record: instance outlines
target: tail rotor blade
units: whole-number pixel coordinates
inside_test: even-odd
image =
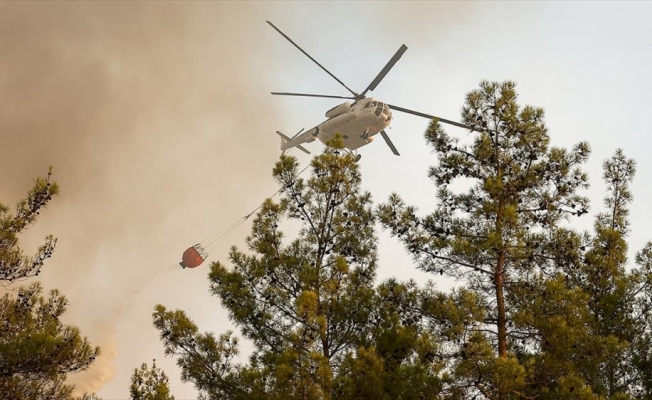
[[[316,64],[323,70],[333,78],[355,96],[357,96],[357,94],[336,77],[329,71],[312,57],[285,34],[282,31],[269,21],[266,21],[267,23],[293,45],[306,56]]]
[[[396,156],[400,156],[399,152],[398,151],[392,142],[387,134],[383,129],[380,133],[383,138],[392,151]]]
[[[361,94],[363,97],[369,90],[373,91],[391,69],[396,64],[403,54],[407,49],[407,45],[403,44],[376,77],[369,85]]]

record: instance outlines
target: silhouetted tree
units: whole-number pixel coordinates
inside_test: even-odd
[[[18,234],[35,222],[40,212],[54,196],[58,194],[59,189],[57,184],[50,181],[52,171],[50,167],[46,179],[38,178],[25,199],[20,200],[17,204],[15,213],[10,213],[10,208],[0,202],[0,282],[11,283],[17,280],[32,277],[38,275],[45,260],[51,256],[57,240],[51,235],[47,236],[45,242],[32,257],[26,256],[18,245]]]

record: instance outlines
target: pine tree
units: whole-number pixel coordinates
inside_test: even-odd
[[[38,275],[45,260],[51,256],[56,244],[56,239],[51,235],[47,236],[45,242],[33,257],[26,256],[18,245],[18,234],[35,222],[40,212],[59,191],[58,184],[50,182],[52,168],[49,168],[46,179],[38,178],[25,199],[18,201],[14,215],[6,205],[0,203],[0,282],[12,283],[17,280],[21,280]]]
[[[649,289],[651,276],[642,251],[637,257],[638,268],[628,271],[626,267],[627,260],[628,204],[631,200],[628,185],[634,174],[634,161],[627,159],[620,150],[604,164],[604,177],[609,192],[605,200],[607,211],[597,214],[593,233],[580,233],[567,228],[557,228],[554,237],[543,250],[550,262],[547,273],[522,277],[514,283],[509,300],[519,341],[511,349],[521,365],[525,366],[528,383],[523,396],[541,399],[575,398],[580,399],[621,399],[640,398],[645,392],[644,376],[649,356],[649,315],[648,310],[650,302]]]
[[[77,327],[63,324],[60,319],[67,309],[67,299],[56,289],[43,296],[43,287],[37,282],[17,289],[17,294],[7,293],[0,299],[0,391],[7,398],[18,400],[42,398],[59,399],[68,399],[72,397],[73,386],[65,383],[66,374],[86,370],[99,354],[99,348],[91,346],[86,338],[82,337]],[[54,237],[48,236],[45,243],[33,257],[25,256],[20,248],[17,235],[36,220],[40,212],[58,191],[57,183],[50,183],[51,169],[46,179],[37,179],[27,198],[18,202],[16,213],[11,215],[8,208],[0,203],[0,280],[7,284],[38,275],[45,261],[52,254],[56,241]]]
[[[521,108],[516,101],[515,85],[511,82],[497,83],[482,82],[479,89],[468,94],[462,113],[463,121],[476,132],[472,145],[464,146],[447,135],[435,119],[426,132],[426,139],[438,156],[438,164],[430,169],[429,174],[437,186],[439,203],[433,213],[424,217],[417,217],[415,208],[405,204],[398,194],[393,194],[387,203],[377,208],[381,223],[403,242],[420,269],[461,280],[467,288],[481,297],[487,306],[484,320],[469,321],[473,334],[458,348],[462,356],[450,365],[456,373],[459,387],[467,387],[466,394],[502,399],[522,396],[528,379],[525,367],[507,351],[521,340],[521,334],[514,324],[513,308],[509,301],[512,291],[521,290],[520,280],[531,281],[534,276],[548,276],[554,267],[548,250],[555,249],[561,221],[587,213],[588,200],[576,193],[587,185],[587,177],[580,168],[590,154],[588,144],[580,143],[570,151],[550,146],[542,109],[528,106]],[[469,189],[455,192],[449,187],[455,179],[464,181]]]
[[[589,156],[589,144],[581,143],[570,150],[550,146],[542,109],[517,104],[514,83],[483,83],[467,97],[462,116],[475,134],[471,145],[465,146],[447,135],[435,120],[425,134],[439,160],[428,172],[438,187],[439,203],[432,214],[421,217],[395,193],[373,213],[370,194],[359,191],[360,177],[352,158],[333,147],[312,161],[313,177],[301,180],[295,158],[283,157],[273,172],[285,195],[280,202],[266,201],[258,213],[247,241],[248,252],[233,247],[228,258],[232,267],[214,262],[209,277],[211,287],[244,337],[255,345],[248,364],[238,363],[238,339],[231,331],[218,335],[202,332],[181,310],[169,311],[159,305],[153,315],[167,354],[177,355],[184,381],[192,381],[206,399],[539,399],[652,399],[652,241],[636,254],[636,267],[627,268],[628,206],[632,199],[629,189],[636,165],[619,151],[603,165],[608,190],[604,212],[597,214],[592,233],[573,230],[572,221],[588,212],[588,200],[577,192],[589,185],[581,166]],[[394,279],[375,285],[376,238],[373,226],[376,219],[402,241],[420,270],[457,279],[460,285],[449,293],[438,292],[433,283],[398,282]],[[280,227],[288,222],[300,225],[295,239],[287,243]]]
[[[170,311],[159,305],[154,314],[154,325],[159,330],[167,354],[175,354],[182,369],[182,380],[193,382],[205,399],[328,399],[375,398],[384,399],[436,398],[441,388],[435,336],[421,325],[418,317],[424,295],[413,282],[401,283],[390,281],[375,288],[376,252],[375,221],[370,194],[361,192],[358,168],[352,156],[341,153],[336,144],[311,161],[312,177],[306,180],[300,177],[296,158],[282,157],[272,172],[285,194],[279,202],[266,200],[252,224],[252,233],[247,239],[248,252],[232,247],[229,257],[232,268],[218,262],[212,265],[209,277],[211,290],[218,297],[243,336],[254,344],[255,350],[247,364],[237,363],[238,339],[230,332],[217,335],[199,333],[198,327],[180,310]],[[293,227],[292,223],[300,225],[296,238],[286,243],[281,226]]]
[[[631,360],[635,369],[634,373],[637,379],[632,385],[634,394],[639,399],[652,400],[652,394],[652,240],[645,245],[645,247],[635,255],[637,267],[633,272],[633,279],[637,285],[637,289],[629,294],[629,300],[632,304],[632,318],[639,327],[639,335],[630,343],[631,353]]]
[[[595,222],[594,233],[587,251],[584,255],[584,268],[579,269],[580,286],[589,294],[589,306],[592,319],[590,325],[590,334],[599,341],[593,368],[588,369],[592,372],[588,379],[595,392],[609,398],[629,394],[639,398],[642,393],[643,386],[638,374],[635,360],[642,354],[650,354],[650,346],[645,351],[640,347],[650,345],[646,338],[646,332],[649,336],[651,299],[649,290],[645,291],[652,283],[650,265],[645,262],[645,249],[637,254],[639,266],[630,271],[626,269],[628,260],[627,256],[628,246],[626,237],[629,232],[628,207],[633,198],[628,188],[636,170],[634,161],[625,157],[623,151],[618,149],[612,158],[605,161],[603,166],[604,172],[603,178],[608,187],[608,194],[604,202],[607,211],[598,215]],[[575,283],[579,276],[573,276]],[[647,391],[647,396],[651,396],[652,392]]]
[[[582,299],[572,303],[576,308],[572,314],[577,324],[569,341],[558,340],[557,347],[548,349],[551,356],[570,364],[575,369],[566,371],[581,378],[596,395],[606,398],[629,398],[640,397],[644,386],[640,376],[643,371],[637,370],[636,359],[650,351],[641,350],[641,345],[646,344],[646,332],[649,328],[649,310],[650,296],[645,290],[652,282],[643,252],[637,255],[639,267],[627,271],[627,235],[629,231],[628,206],[632,199],[629,187],[636,170],[634,161],[626,157],[620,149],[603,165],[603,178],[607,186],[608,194],[604,201],[606,211],[596,215],[593,234],[569,237],[567,249],[580,248],[573,255],[567,254],[565,262],[559,264],[559,276],[564,284],[559,286],[559,291],[575,292]]]
[[[174,396],[170,395],[169,380],[165,372],[156,366],[156,362],[154,359],[151,368],[148,368],[147,364],[143,363],[140,369],[135,369],[131,378],[130,395],[130,400],[174,400]]]
[[[340,156],[337,149],[330,149],[312,161],[313,177],[307,180],[300,178],[296,159],[284,156],[272,172],[285,194],[279,203],[269,200],[264,203],[252,224],[252,233],[247,239],[247,245],[253,256],[232,247],[229,258],[234,267],[228,268],[219,262],[212,265],[210,276],[211,291],[217,295],[244,336],[253,342],[257,350],[252,357],[252,365],[264,365],[261,373],[270,374],[270,364],[275,373],[267,378],[274,381],[275,392],[284,397],[299,393],[302,398],[328,398],[332,386],[333,366],[342,362],[346,353],[352,351],[360,340],[361,332],[357,328],[368,320],[373,292],[372,286],[376,267],[376,241],[373,229],[374,219],[368,193],[359,193],[360,176],[351,156]],[[223,360],[221,367],[235,375],[246,374],[230,364],[237,342],[226,334],[218,339],[203,335],[201,339],[221,346],[222,357],[214,357],[214,361]],[[177,337],[168,315],[160,307],[155,315],[155,325],[161,331],[168,352],[178,349],[173,341]],[[298,238],[285,245],[280,225],[284,218],[302,223]],[[226,375],[220,395],[237,395],[229,380],[237,378]],[[200,385],[204,380],[196,378],[196,384],[200,390],[212,390]],[[184,356],[179,362],[194,362],[192,357]],[[241,388],[245,397],[252,392]]]

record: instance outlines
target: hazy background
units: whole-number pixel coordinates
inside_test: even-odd
[[[33,180],[53,164],[62,191],[22,240],[31,252],[49,232],[59,237],[57,250],[40,277],[47,289],[60,288],[71,300],[66,321],[77,325],[104,353],[89,371],[72,377],[80,390],[95,391],[107,400],[128,398],[129,378],[134,368],[154,358],[170,377],[172,391],[178,400],[196,397],[191,384],[181,384],[174,358],[166,358],[150,317],[156,303],[185,310],[203,330],[221,332],[232,328],[218,300],[208,295],[207,264],[194,270],[180,270],[177,265],[183,249],[216,233],[246,215],[277,189],[269,173],[279,154],[276,129],[292,134],[321,122],[325,111],[338,103],[334,100],[271,97],[270,91],[346,94],[345,90],[263,22],[269,19],[349,86],[361,92],[403,42],[410,48],[372,95],[390,103],[457,120],[465,95],[483,80],[516,80],[521,103],[545,107],[553,145],[567,146],[588,139],[594,151],[588,168],[592,181],[593,212],[602,209],[601,164],[618,146],[637,161],[639,172],[633,187],[631,254],[652,237],[647,207],[652,200],[650,147],[652,68],[652,3],[383,2],[331,3],[309,2],[172,2],[164,3],[0,2],[0,201],[11,205],[27,192]],[[422,137],[428,120],[396,112],[389,134],[403,156],[394,157],[381,139],[361,149],[364,187],[380,202],[395,190],[426,212],[432,209],[435,190],[425,173],[434,160]],[[399,245],[381,231],[379,277],[415,278],[422,282],[429,277],[416,271]],[[210,260],[223,260],[230,244],[241,244],[250,227],[246,223],[221,245],[212,249]],[[580,218],[579,226],[591,228],[591,215]],[[451,127],[450,134],[470,139],[464,131]],[[317,142],[309,146],[316,154],[323,147]]]

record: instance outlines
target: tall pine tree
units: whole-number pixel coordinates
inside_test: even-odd
[[[197,326],[181,311],[169,311],[159,304],[154,314],[154,325],[159,331],[167,353],[176,355],[182,370],[182,379],[193,382],[205,399],[366,399],[435,399],[441,391],[440,363],[435,360],[438,353],[436,334],[423,327],[419,311],[424,296],[413,282],[401,283],[391,280],[374,288],[377,265],[375,223],[370,194],[360,191],[360,176],[354,158],[338,149],[336,144],[311,161],[312,175],[309,179],[300,178],[296,158],[282,157],[272,173],[283,190],[283,197],[278,203],[268,199],[257,214],[247,241],[248,252],[232,247],[229,257],[231,267],[218,262],[212,265],[209,278],[212,293],[217,295],[242,335],[253,343],[254,349],[248,364],[237,363],[238,341],[230,331],[219,335],[200,333]],[[296,238],[286,241],[281,228],[287,221],[299,226]]]
[[[557,271],[550,277],[539,276],[531,282],[520,281],[522,290],[514,292],[513,301],[518,314],[517,325],[532,338],[538,338],[539,345],[536,349],[521,347],[517,349],[520,359],[532,366],[533,382],[538,382],[529,390],[534,394],[544,394],[539,398],[603,398],[614,399],[639,398],[646,393],[645,380],[646,368],[639,361],[649,359],[649,288],[652,281],[645,249],[637,255],[638,268],[627,268],[627,235],[629,231],[628,206],[632,199],[629,186],[635,172],[634,161],[626,158],[621,149],[603,164],[603,176],[608,192],[604,202],[606,210],[596,215],[593,233],[578,233],[570,230],[561,232],[555,248],[548,251],[554,258]]]
[[[508,352],[521,335],[514,327],[513,307],[509,302],[511,291],[518,289],[519,279],[552,273],[553,264],[547,249],[554,248],[561,221],[587,213],[588,200],[578,194],[578,190],[587,186],[587,175],[579,168],[589,157],[589,145],[581,142],[570,151],[550,146],[542,108],[518,106],[515,84],[511,82],[497,83],[482,82],[479,89],[468,94],[462,113],[463,120],[476,134],[471,146],[464,146],[446,134],[437,121],[433,121],[426,133],[426,139],[438,156],[438,162],[428,173],[438,187],[438,202],[433,213],[424,217],[417,217],[415,208],[405,204],[399,195],[393,194],[387,203],[378,207],[378,214],[383,225],[402,241],[421,270],[457,278],[487,303],[486,318],[469,322],[473,335],[460,346],[461,358],[454,363],[461,386],[470,387],[466,393],[483,395],[488,398],[505,399],[521,395],[527,380],[525,368]],[[469,189],[454,192],[449,186],[456,180],[463,180]]]

